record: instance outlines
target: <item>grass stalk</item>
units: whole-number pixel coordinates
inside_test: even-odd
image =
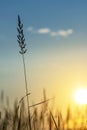
[[[24,58],[24,54],[22,54],[23,63],[24,69],[24,73],[25,83],[26,91],[27,101],[28,113],[29,126],[30,130],[31,130],[31,120],[30,113],[29,104],[28,91],[27,83],[26,72],[26,68]]]
[[[17,37],[18,39],[17,40],[19,44],[21,50],[19,52],[22,56],[23,63],[24,73],[25,83],[25,87],[27,98],[27,102],[28,114],[29,128],[31,130],[31,120],[30,113],[29,104],[28,91],[27,83],[26,70],[25,61],[24,54],[26,53],[27,49],[24,47],[26,47],[24,35],[23,30],[23,23],[22,25],[20,17],[18,14],[18,28],[17,26],[18,33]]]

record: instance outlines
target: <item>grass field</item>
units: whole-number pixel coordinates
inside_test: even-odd
[[[67,117],[63,118],[61,111],[56,111],[56,108],[53,108],[53,106],[49,106],[49,102],[44,102],[38,107],[37,105],[35,106],[30,107],[30,117],[31,129],[34,130],[86,130],[87,128],[87,108],[85,105],[84,110],[85,111],[81,111],[81,109],[77,108],[76,108],[74,113],[72,115],[71,109],[72,108],[68,107],[66,112],[66,116]],[[9,102],[9,100],[5,101],[8,103],[5,103],[4,99],[4,95],[5,94],[1,93],[0,106],[0,130],[29,130],[29,124],[27,112],[26,106],[24,100],[21,100],[21,102],[15,101],[14,104],[13,109],[10,109]],[[43,100],[47,100],[46,99],[45,91],[43,91]],[[45,95],[45,98],[44,96]],[[5,104],[7,105],[4,105]]]

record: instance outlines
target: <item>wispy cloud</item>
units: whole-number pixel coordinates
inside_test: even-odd
[[[30,32],[40,34],[48,34],[53,37],[56,36],[67,37],[73,33],[74,32],[73,29],[62,30],[64,29],[60,30],[54,31],[49,28],[40,28],[36,30],[32,27],[28,27],[27,31],[28,30]]]
[[[73,33],[73,30],[71,29],[67,29],[69,30],[61,30],[58,32],[60,36],[64,36],[64,37],[68,36]]]
[[[50,33],[50,29],[48,28],[41,28],[36,31],[40,34],[46,34]]]

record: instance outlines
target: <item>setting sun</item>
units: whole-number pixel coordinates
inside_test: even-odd
[[[77,90],[75,94],[75,101],[80,104],[87,104],[87,89],[85,88],[81,88]]]

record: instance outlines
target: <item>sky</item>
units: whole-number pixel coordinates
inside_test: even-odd
[[[25,55],[25,59],[27,74],[28,89],[31,93],[30,100],[35,103],[39,101],[43,98],[43,88],[45,88],[47,93],[47,98],[55,97],[55,101],[58,107],[62,107],[63,108],[69,104],[73,104],[74,100],[73,96],[74,91],[79,87],[87,87],[87,1],[85,0],[29,0],[23,1],[25,0],[19,0],[11,1],[13,0],[4,1],[0,0],[0,91],[4,90],[5,94],[9,96],[10,100],[14,101],[16,98],[20,99],[25,93],[25,89],[23,69],[22,58],[19,52],[20,48],[17,42],[17,16],[20,15],[23,25],[24,33],[26,41],[26,47],[28,50]]]

